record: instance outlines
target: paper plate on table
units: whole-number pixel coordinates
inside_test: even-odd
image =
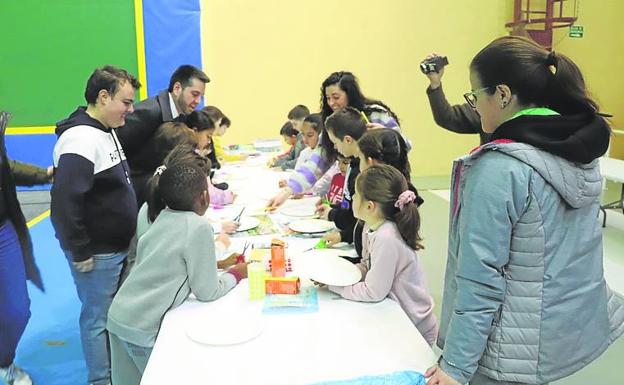
[[[316,212],[316,204],[320,198],[317,197],[306,197],[308,198],[296,199],[291,199],[286,202],[285,203],[280,210],[280,213],[286,216],[293,217],[309,218],[313,217],[317,217]]]
[[[257,218],[253,217],[245,217],[243,216],[240,221],[240,225],[238,229],[237,228],[237,232],[241,232],[253,229],[257,227],[260,223],[260,222]]]
[[[251,313],[242,315],[232,311],[223,313],[219,312],[211,313],[209,317],[199,317],[190,321],[187,325],[186,333],[189,338],[194,341],[202,344],[218,346],[240,344],[251,340],[261,334],[264,328],[264,324],[260,314]]]
[[[304,219],[300,220],[294,221],[288,224],[290,229],[296,232],[305,233],[320,233],[328,231],[334,229],[334,224],[333,222],[320,219]]]
[[[298,256],[295,267],[298,275],[324,284],[336,286],[348,286],[356,283],[360,281],[362,276],[360,271],[357,266],[341,257],[346,254],[343,250],[327,249],[313,249]]]
[[[316,216],[316,207],[308,205],[290,205],[280,209],[280,213],[286,216],[293,217],[305,217],[310,218]]]

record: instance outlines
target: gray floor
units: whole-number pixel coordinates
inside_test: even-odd
[[[25,217],[26,217],[26,221],[29,221],[36,217],[50,208],[50,191],[22,191],[18,193],[18,199]]]

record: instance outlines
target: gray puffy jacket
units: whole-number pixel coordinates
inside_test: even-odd
[[[541,384],[564,377],[582,368],[602,353],[624,330],[624,297],[610,290],[605,281],[603,271],[602,233],[598,222],[599,198],[602,186],[598,160],[585,164],[573,163],[526,144],[516,143],[489,143],[476,152],[455,162],[453,172],[448,256],[444,288],[440,334],[438,344],[443,350],[440,367],[459,382],[466,383],[478,371],[494,380]]]

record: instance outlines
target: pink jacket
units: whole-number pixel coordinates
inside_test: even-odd
[[[417,253],[404,242],[394,222],[386,221],[375,231],[371,231],[368,225],[365,225],[362,235],[362,260],[357,266],[362,272],[363,280],[351,286],[343,287],[330,286],[329,289],[347,299],[365,302],[374,302],[381,301],[387,297],[399,303],[412,322],[430,345],[435,343],[438,330],[438,323],[433,311],[433,300],[427,288],[424,272],[418,260]]]

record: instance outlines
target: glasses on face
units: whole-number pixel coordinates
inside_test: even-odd
[[[492,87],[484,87],[477,90],[468,92],[463,95],[468,104],[473,108],[476,108],[477,97],[477,93],[490,89]]]

